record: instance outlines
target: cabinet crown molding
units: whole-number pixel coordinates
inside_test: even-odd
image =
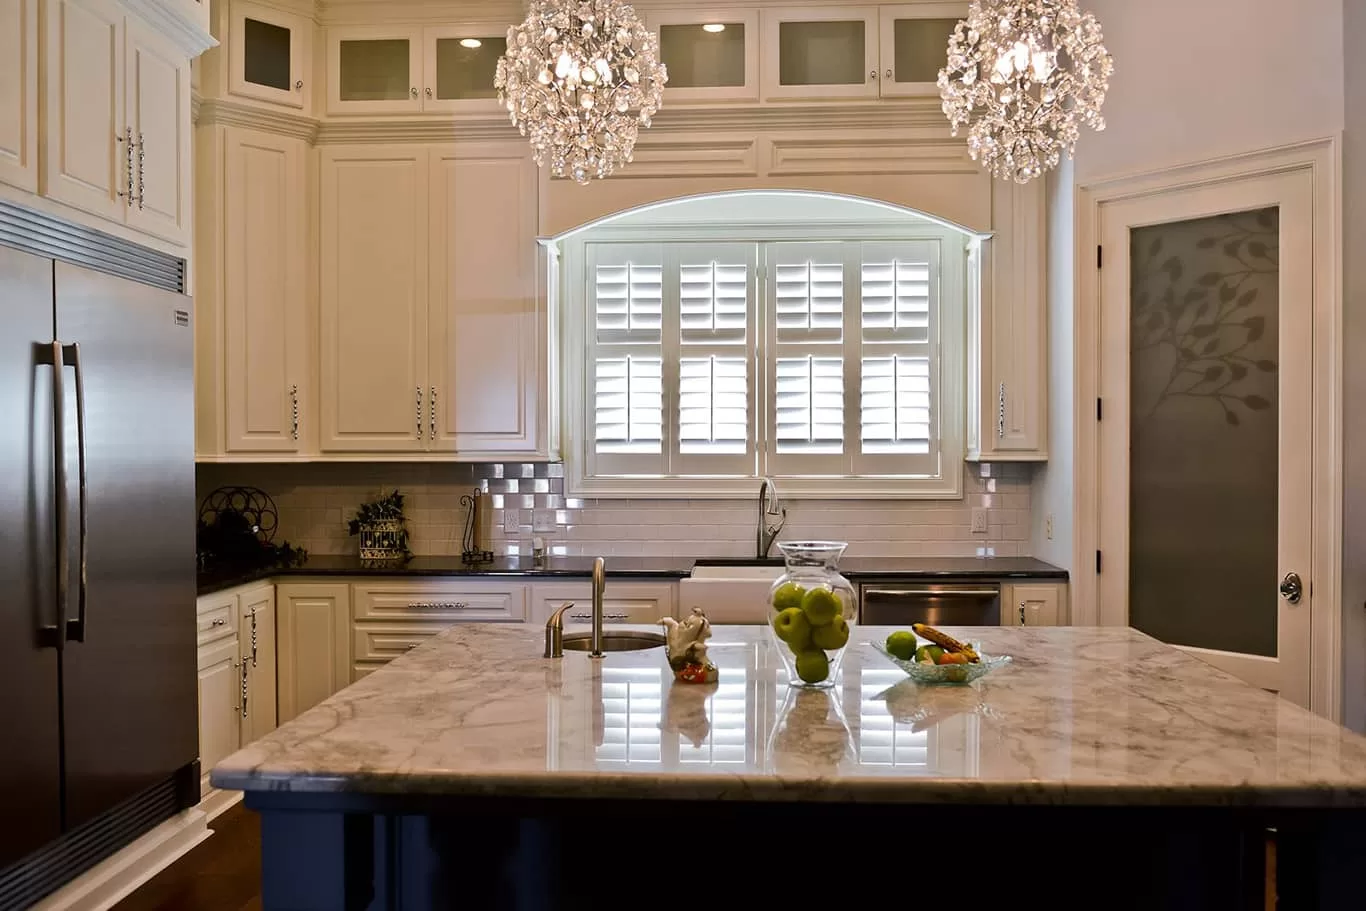
[[[193,107],[196,125],[203,126],[215,124],[248,128],[313,142],[317,140],[319,133],[319,121],[309,117],[225,98],[201,98],[196,94]]]
[[[119,0],[122,6],[137,16],[162,35],[189,58],[193,59],[219,43],[200,23],[188,17],[180,7],[161,0]]]

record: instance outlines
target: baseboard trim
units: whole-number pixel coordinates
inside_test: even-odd
[[[33,906],[32,911],[105,911],[140,887],[212,834],[207,827],[208,815],[197,807],[184,811],[149,832]]]
[[[196,808],[206,815],[206,823],[210,824],[225,812],[240,803],[244,795],[243,791],[209,789]]]

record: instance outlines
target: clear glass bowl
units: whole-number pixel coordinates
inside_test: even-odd
[[[994,670],[1012,661],[1011,656],[989,656],[981,652],[979,643],[973,642],[968,644],[979,654],[980,662],[971,664],[943,665],[920,664],[914,661],[900,659],[889,653],[882,642],[871,642],[872,647],[901,669],[915,682],[924,685],[965,685],[985,676]]]
[[[845,542],[782,542],[778,544],[786,563],[786,572],[774,583],[769,596],[768,628],[770,636],[786,667],[789,685],[801,688],[825,688],[833,685],[857,620],[857,597],[851,584],[837,570],[838,562],[847,546]]]

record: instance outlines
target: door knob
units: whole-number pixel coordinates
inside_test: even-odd
[[[1295,604],[1300,602],[1303,592],[1303,584],[1299,575],[1294,572],[1288,572],[1279,585],[1279,593],[1288,603]]]

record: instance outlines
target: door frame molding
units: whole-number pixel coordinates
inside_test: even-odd
[[[1342,658],[1341,640],[1342,464],[1342,337],[1340,143],[1336,136],[1190,165],[1078,184],[1075,193],[1074,356],[1074,535],[1071,618],[1075,625],[1101,625],[1095,555],[1099,548],[1099,429],[1096,411],[1100,374],[1099,267],[1090,252],[1099,244],[1100,211],[1103,204],[1219,185],[1252,178],[1303,171],[1309,173],[1313,183],[1313,456],[1311,648],[1311,709],[1335,722],[1341,718]]]

